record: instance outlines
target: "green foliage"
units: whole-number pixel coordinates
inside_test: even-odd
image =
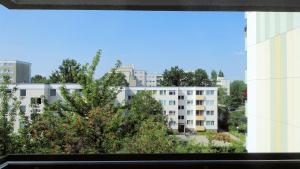
[[[226,142],[231,142],[231,139],[229,135],[222,133],[215,133],[213,136],[213,140],[216,140]]]
[[[165,70],[163,74],[163,80],[159,83],[163,86],[181,86],[183,85],[183,81],[185,81],[188,79],[185,79],[185,74],[184,70],[180,68],[177,66],[173,67],[172,66],[170,70]]]
[[[218,74],[218,77],[224,77],[224,73],[220,70]]]
[[[247,89],[247,85],[242,81],[233,81],[231,84],[230,88],[231,102],[231,106],[234,110],[235,109],[242,105],[244,102],[246,98],[244,95],[244,94]]]
[[[164,123],[158,122],[154,118],[150,118],[148,119],[143,121],[138,131],[133,137],[133,139],[129,139],[129,140],[125,146],[125,149],[130,153],[170,153],[174,151],[173,148],[174,150],[173,142],[171,137],[167,135],[167,128]]]
[[[16,120],[17,111],[20,105],[20,103],[13,94],[16,90],[16,88],[12,89],[13,90],[8,89],[8,85],[10,81],[10,77],[7,75],[3,75],[3,82],[0,86],[0,155],[5,155],[9,153],[13,152],[14,144],[13,145],[15,135],[14,132],[14,124]]]
[[[232,128],[234,130],[239,130],[239,132],[245,133],[247,129],[247,117],[245,115],[245,107],[241,107],[241,109],[239,110],[235,110],[237,111],[230,112],[229,117],[229,121],[228,121],[230,128]]]
[[[36,75],[31,78],[31,83],[49,83],[49,82],[46,77],[45,77],[41,75]]]
[[[216,86],[217,82],[217,78],[218,76],[216,71],[214,70],[212,70],[211,75],[211,80],[214,86]]]
[[[70,59],[65,59],[67,60],[63,60],[62,64],[59,66],[58,70],[57,70],[53,72],[52,73],[49,78],[51,83],[77,83],[79,79],[78,80],[78,75],[81,69],[80,70],[80,65],[76,60]]]
[[[173,67],[172,66],[170,70],[165,70],[163,74],[163,80],[159,83],[163,86],[211,86],[212,84],[208,77],[208,76],[205,70],[201,69],[194,70],[196,71],[194,72],[186,72],[182,69],[177,66]]]
[[[210,82],[208,76],[208,75],[205,70],[201,69],[196,69],[194,74],[195,78],[194,82],[194,86],[210,86]]]

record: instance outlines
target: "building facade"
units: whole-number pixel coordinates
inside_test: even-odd
[[[30,116],[33,111],[38,113],[43,111],[44,107],[44,99],[48,99],[47,100],[50,104],[58,100],[62,100],[63,98],[60,92],[61,84],[13,84],[9,85],[9,87],[10,91],[11,90],[16,87],[17,89],[15,95],[17,99],[21,101],[20,108],[25,114],[26,116]],[[77,91],[79,92],[81,90],[81,86],[77,84],[66,84],[65,86],[70,92]],[[19,122],[19,118],[16,118],[15,129],[18,129],[20,124]],[[34,105],[34,107],[31,106]]]
[[[135,94],[140,91],[150,91],[153,93],[153,97],[162,104],[164,113],[167,117],[168,121],[168,126],[174,130],[181,132],[190,131],[218,130],[218,122],[217,91],[217,87],[126,87],[121,89],[120,93],[118,94],[117,99],[118,103],[124,104],[126,100],[127,101]]]
[[[153,91],[153,97],[162,104],[164,111],[163,113],[167,116],[168,122],[168,126],[174,130],[177,130],[181,132],[190,131],[218,130],[217,88],[214,87],[122,87],[119,92],[116,99],[116,103],[123,104],[139,91]],[[50,104],[58,100],[63,100],[60,90],[61,84],[18,84],[16,85],[9,85],[9,89],[17,88],[15,95],[21,102],[21,108],[28,117],[32,111],[38,112],[42,112],[44,105],[43,99],[47,99]],[[80,92],[81,86],[77,84],[65,84],[66,89],[73,93],[75,91]],[[19,121],[17,117],[16,125],[15,129],[19,128]],[[30,106],[34,103],[34,107]]]
[[[23,62],[23,61],[5,60],[0,60],[0,83],[4,81],[3,80],[2,78],[5,74],[10,76],[11,83],[30,83],[31,81],[31,63]]]
[[[225,89],[226,94],[229,95],[230,95],[230,87],[231,81],[229,80],[227,80],[223,77],[217,77],[217,85],[220,86]]]
[[[159,75],[149,74],[144,70],[136,70],[133,65],[128,65],[126,66],[122,66],[116,70],[118,71],[116,72],[122,73],[124,74],[127,81],[131,87],[139,87],[143,86],[154,87],[159,85],[160,80],[162,80],[162,75]]]
[[[299,46],[300,42],[300,13],[288,12],[289,13],[279,12],[246,12],[247,23],[246,36],[247,64],[247,90],[248,88],[247,108],[246,112],[248,120],[247,148],[248,152],[300,152],[300,106],[299,102],[300,98],[300,50]]]

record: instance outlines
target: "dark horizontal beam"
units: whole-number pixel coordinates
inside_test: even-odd
[[[73,9],[96,10],[148,10],[173,11],[300,11],[300,0],[0,0],[0,3],[10,9]]]
[[[135,169],[167,169],[165,168],[180,169],[186,168],[193,169],[228,169],[226,168],[235,169],[251,169],[255,168],[274,169],[299,168],[300,164],[300,154],[295,154],[290,154],[132,154],[113,154],[91,155],[17,155],[7,156],[1,164],[0,160],[0,169],[6,169],[10,168],[19,169],[30,169],[34,168],[45,169],[65,169],[69,168],[84,169],[94,168],[109,169],[128,169],[126,168]]]

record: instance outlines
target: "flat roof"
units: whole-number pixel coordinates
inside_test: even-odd
[[[73,9],[96,10],[144,10],[179,11],[300,11],[300,0],[0,0],[0,3],[10,9]]]
[[[14,60],[4,59],[0,59],[0,62],[3,63],[17,63],[28,64],[32,65],[30,64],[32,63],[23,61],[18,60]]]

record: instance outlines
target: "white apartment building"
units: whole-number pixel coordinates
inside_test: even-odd
[[[149,87],[157,86],[159,85],[159,81],[162,80],[162,75],[159,75],[149,74],[144,70],[136,70],[134,66],[132,65],[128,65],[124,66],[122,66],[116,70],[118,71],[116,72],[123,73],[125,76],[125,78],[129,84],[129,86],[134,87],[148,86]]]
[[[227,95],[230,95],[230,87],[231,81],[229,80],[227,80],[223,77],[217,77],[217,85],[220,86],[225,89]]]
[[[217,87],[123,87],[117,97],[117,101],[120,103],[124,103],[128,100],[135,94],[140,91],[150,91],[153,93],[153,97],[162,104],[164,113],[168,119],[168,126],[174,130],[178,130],[180,132],[193,131],[218,130],[218,122],[217,91]]]
[[[248,152],[300,152],[300,94],[300,38],[300,13],[294,12],[246,12],[247,26],[246,39],[247,61],[247,87],[248,93],[246,113],[248,119],[247,148]]]
[[[168,117],[168,124],[173,130],[177,130],[181,132],[188,131],[193,131],[218,130],[218,119],[217,96],[217,87],[122,87],[117,95],[116,102],[121,104],[128,100],[139,91],[153,91],[153,97],[162,104],[164,111],[163,113]],[[43,99],[47,99],[50,104],[58,100],[63,100],[60,90],[61,84],[19,84],[15,85],[9,85],[10,90],[17,86],[16,96],[21,102],[21,108],[29,117],[33,109],[31,106],[32,103],[35,103],[34,111],[38,112],[42,112],[43,108],[44,108]],[[71,92],[75,91],[80,92],[81,86],[77,84],[65,84],[65,87]],[[17,117],[15,129],[19,129],[19,120]]]
[[[151,74],[149,74],[147,75],[146,86],[151,87],[155,87],[160,85],[160,81],[164,78],[163,77],[162,75]]]
[[[134,76],[137,82],[136,86],[146,86],[147,78],[147,72],[144,70],[134,70]]]
[[[3,75],[9,75],[11,79],[11,83],[30,83],[31,81],[31,63],[21,61],[13,60],[0,60],[0,83],[4,80],[2,79]]]
[[[21,102],[20,109],[24,112],[26,116],[30,116],[32,111],[38,112],[42,112],[44,107],[43,101],[44,97],[50,104],[58,100],[59,100],[63,99],[61,94],[60,91],[61,84],[12,84],[7,87],[11,90],[16,87],[17,89],[15,95]],[[81,86],[77,84],[65,84],[66,88],[71,92],[76,91],[80,92],[81,88]],[[18,129],[20,124],[19,122],[19,118],[16,118],[15,129]],[[35,106],[33,109],[30,104],[34,104]]]

